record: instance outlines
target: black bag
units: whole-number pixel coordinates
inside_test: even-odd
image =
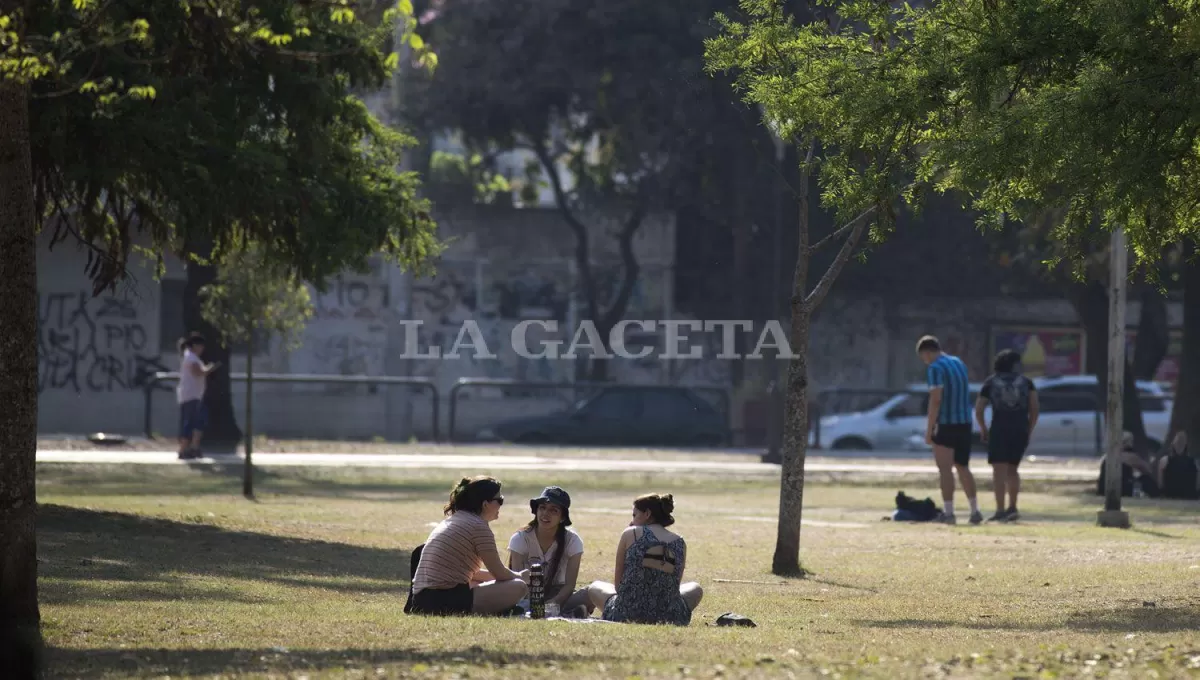
[[[417,570],[422,552],[425,544],[421,544],[412,551],[410,558],[410,587],[406,603],[403,610],[406,614],[411,613],[413,598],[413,589],[412,582],[415,578],[415,574]]]
[[[906,495],[903,491],[899,491],[895,497],[896,509],[905,513],[914,519],[911,521],[932,521],[938,517],[941,513],[941,508],[936,505],[932,499],[928,497],[919,501]]]
[[[730,626],[757,627],[756,623],[749,618],[739,614],[728,612],[719,616],[714,623],[718,626]]]

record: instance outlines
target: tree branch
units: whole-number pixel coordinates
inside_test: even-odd
[[[643,197],[639,197],[634,208],[619,233],[618,242],[623,268],[623,275],[617,297],[605,314],[601,322],[603,328],[599,329],[605,337],[623,315],[636,287],[640,274],[640,267],[633,248],[633,238],[646,216],[648,201]]]
[[[575,234],[576,240],[576,249],[575,254],[590,319],[595,320],[600,316],[596,287],[590,262],[589,233],[587,228],[570,208],[569,199],[564,188],[552,155],[548,151],[543,140],[533,140],[528,146],[534,152],[549,178],[555,201],[560,213]]]
[[[813,290],[805,298],[803,303],[810,311],[814,309],[821,303],[828,293],[837,277],[850,257],[858,243],[870,217],[876,213],[879,205],[873,205],[851,221],[847,226],[852,226],[852,231],[837,255]]]

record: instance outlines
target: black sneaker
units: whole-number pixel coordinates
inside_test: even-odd
[[[1018,510],[1014,508],[1006,511],[1005,517],[1003,521],[1008,522],[1014,522],[1018,520],[1020,516]]]
[[[202,452],[198,449],[189,449],[178,453],[178,460],[192,460],[202,458],[203,456]]]
[[[998,510],[994,515],[987,520],[989,522],[1002,522],[1007,521],[1008,511],[1002,510]]]

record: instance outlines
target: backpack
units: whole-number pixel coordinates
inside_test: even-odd
[[[1170,498],[1185,499],[1197,499],[1197,481],[1198,471],[1196,462],[1190,456],[1182,455],[1169,456],[1163,472],[1163,484],[1162,495]]]
[[[425,545],[424,543],[416,547],[412,552],[410,558],[410,587],[406,603],[403,610],[407,614],[411,612],[413,597],[413,589],[412,582],[415,578],[415,574],[417,570],[422,552]]]
[[[919,501],[906,495],[903,491],[899,491],[895,497],[896,507],[896,513],[894,517],[895,521],[915,521],[920,522],[931,521],[937,518],[942,512],[930,497]]]

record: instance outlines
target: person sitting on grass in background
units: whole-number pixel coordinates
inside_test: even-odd
[[[1146,496],[1153,497],[1158,496],[1158,486],[1154,469],[1135,451],[1135,438],[1131,432],[1125,431],[1122,438],[1121,467],[1122,471],[1121,484],[1121,495],[1127,497],[1135,496],[1135,484],[1140,484],[1142,491]],[[1097,483],[1097,495],[1106,496],[1107,472],[1107,453],[1100,458],[1100,471]]]
[[[207,415],[204,398],[208,376],[220,367],[220,363],[205,364],[202,359],[205,349],[205,338],[198,333],[193,333],[180,341],[181,361],[176,391],[180,410],[180,425],[178,458],[183,459],[193,459],[201,457],[200,443],[207,424]]]
[[[424,544],[412,581],[411,614],[456,615],[474,614],[496,615],[510,612],[527,594],[527,571],[514,572],[504,566],[499,556],[494,534],[488,524],[498,519],[504,499],[499,481],[486,475],[461,479],[451,492],[449,502],[444,508],[445,519],[435,527]]]
[[[1020,486],[1019,466],[1025,453],[1038,418],[1039,409],[1036,388],[1032,381],[1019,373],[1020,354],[1012,350],[1003,350],[995,357],[994,374],[985,380],[975,404],[975,416],[982,439],[988,446],[988,463],[993,466],[993,482],[996,501],[996,513],[989,521],[1016,521],[1019,517],[1017,502]],[[983,413],[989,402],[992,407],[992,420],[990,430]],[[1006,495],[1009,500],[1006,508],[1005,503]]]
[[[672,515],[674,504],[672,495],[650,494],[634,499],[631,525],[622,533],[617,547],[614,579],[613,583],[596,581],[588,588],[593,605],[602,610],[602,618],[609,621],[687,626],[704,593],[696,582],[682,583],[686,560],[687,545],[683,538],[666,529],[674,523]]]
[[[545,488],[539,497],[529,500],[534,517],[527,526],[515,532],[509,543],[509,568],[513,570],[527,570],[535,559],[543,563],[546,582],[544,591],[547,605],[554,605],[563,616],[582,618],[591,615],[593,608],[586,589],[575,590],[585,545],[578,533],[572,529],[569,511],[571,500],[568,492],[556,486],[550,486]]]
[[[1167,498],[1194,500],[1200,498],[1200,466],[1188,453],[1186,432],[1180,431],[1175,435],[1167,455],[1160,457],[1155,466],[1157,482],[1162,497]]]

